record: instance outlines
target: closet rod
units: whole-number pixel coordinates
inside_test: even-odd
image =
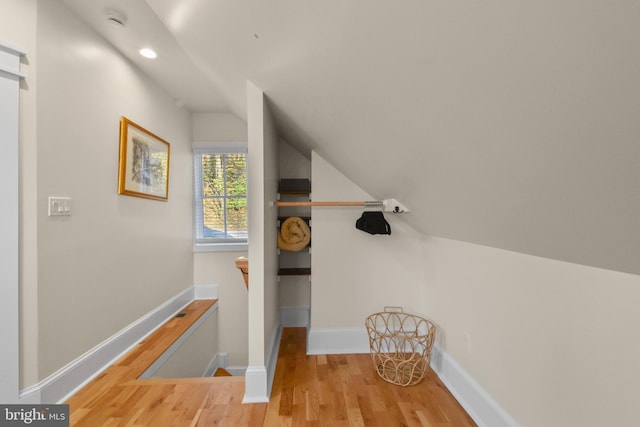
[[[395,199],[384,199],[386,200],[378,201],[317,201],[295,202],[294,201],[286,202],[280,201],[272,202],[272,206],[279,207],[325,206],[360,206],[370,208],[382,208],[383,211],[387,212],[400,213],[409,212],[409,210]]]
[[[383,201],[320,201],[314,202],[308,201],[310,202],[274,202],[274,206],[279,207],[291,207],[314,206],[365,206],[378,207],[383,206]]]

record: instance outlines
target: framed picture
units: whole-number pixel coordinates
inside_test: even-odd
[[[165,201],[168,200],[168,190],[170,155],[170,143],[164,140],[123,116],[120,122],[119,182],[118,189],[119,194]]]

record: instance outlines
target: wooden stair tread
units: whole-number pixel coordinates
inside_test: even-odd
[[[223,368],[219,368],[215,371],[214,376],[215,377],[225,377],[232,376],[232,374],[227,371],[227,370]]]

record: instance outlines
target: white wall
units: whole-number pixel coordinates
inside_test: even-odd
[[[198,8],[185,8],[176,32],[181,42],[222,80],[235,100],[243,94],[238,83],[253,75],[269,93],[283,138],[291,142],[314,149],[363,189],[380,198],[397,197],[415,212],[408,221],[425,233],[562,260],[640,274],[640,200],[638,193],[640,146],[639,139],[640,93],[640,52],[635,43],[640,37],[637,1],[568,0],[564,1],[427,1],[394,2],[374,1],[337,2],[271,2],[257,6],[252,2],[197,3]],[[249,28],[259,28],[271,42],[248,40]],[[167,23],[174,8],[154,7]]]
[[[279,342],[273,342],[279,327],[280,303],[280,290],[278,280],[277,231],[277,208],[272,206],[272,202],[276,201],[279,176],[279,137],[266,99],[263,98],[264,104],[263,114],[264,136],[264,149],[263,153],[264,171],[263,179],[264,183],[264,252],[264,334],[265,359],[268,364],[275,361],[270,360],[273,345],[279,347]]]
[[[637,424],[636,402],[640,392],[640,373],[637,364],[640,359],[640,344],[637,339],[640,316],[637,304],[640,299],[640,276],[543,258],[451,240],[431,237],[423,241],[421,258],[425,276],[421,286],[423,311],[435,320],[440,328],[438,340],[447,352],[513,417],[523,426],[593,427],[604,426],[629,426]]]
[[[355,222],[361,216],[363,209],[358,207],[312,207],[312,263],[311,330],[322,329],[364,328],[365,318],[372,313],[383,310],[386,305],[401,306],[411,313],[420,310],[419,294],[421,278],[416,272],[420,271],[420,237],[403,221],[391,214],[384,214],[392,229],[392,235],[371,235],[355,228]],[[312,152],[312,199],[316,201],[375,200],[354,184],[317,154]]]
[[[253,366],[264,366],[264,289],[265,255],[266,245],[264,241],[265,225],[264,217],[266,201],[264,191],[264,132],[263,117],[264,93],[251,83],[247,81],[247,102],[248,142],[248,204],[249,264],[249,363]]]
[[[246,256],[248,252],[236,252],[199,252],[194,254],[194,281],[196,285],[214,284],[218,285],[218,309],[217,313],[219,328],[218,335],[219,351],[227,353],[227,362],[230,367],[246,367],[248,363],[248,294],[241,273],[235,266],[235,259],[240,256]]]
[[[194,284],[214,284],[218,286],[219,350],[227,353],[227,362],[229,366],[246,367],[248,363],[248,294],[241,274],[235,265],[235,259],[241,256],[247,256],[247,251],[230,252],[198,252],[194,254]],[[234,115],[227,113],[193,113],[192,118],[193,142],[230,142],[247,143],[247,127],[245,123]]]
[[[192,113],[192,137],[194,142],[247,142],[247,124],[233,114],[229,113]]]
[[[77,18],[61,2],[38,2],[37,57],[38,92],[37,97],[38,167],[37,176],[39,343],[39,378],[43,379],[151,310],[193,284],[192,223],[192,174],[190,118],[188,112],[177,107],[172,99]],[[168,202],[117,195],[119,123],[122,114],[172,143]],[[67,196],[72,198],[72,215],[68,217],[47,217],[47,196]]]
[[[262,91],[251,82],[247,82],[248,136],[248,147],[249,265],[249,367],[246,374],[246,390],[244,401],[249,402],[267,401],[269,380],[267,370],[269,362],[270,342],[274,337],[277,330],[279,309],[278,303],[276,233],[277,210],[270,204],[276,199],[278,175],[278,141],[276,132]]]
[[[482,388],[498,406],[523,426],[591,426],[635,424],[635,399],[640,393],[640,376],[637,369],[640,347],[636,338],[640,315],[636,307],[640,297],[640,280],[638,276],[457,241],[416,234],[397,216],[385,215],[392,228],[392,236],[370,236],[354,228],[355,219],[360,215],[360,208],[313,208],[313,224],[311,338],[316,331],[361,328],[364,317],[386,305],[400,305],[432,320],[438,325],[438,343]],[[345,178],[314,152],[312,158],[313,200],[366,200],[372,198]]]

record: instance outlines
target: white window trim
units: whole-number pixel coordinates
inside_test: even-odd
[[[193,251],[194,253],[209,252],[248,252],[248,243],[202,243],[194,242]]]
[[[197,189],[200,184],[200,177],[198,173],[198,167],[195,163],[196,155],[198,154],[214,152],[220,154],[231,154],[242,153],[246,155],[248,152],[248,142],[194,142],[192,145],[192,156],[194,163],[194,228],[193,233],[194,237],[193,244],[193,252],[228,252],[233,251],[244,252],[248,251],[248,242],[237,243],[221,242],[198,242],[196,239],[198,223],[197,214],[199,207],[199,201],[197,195]],[[248,156],[246,162],[248,169]]]

